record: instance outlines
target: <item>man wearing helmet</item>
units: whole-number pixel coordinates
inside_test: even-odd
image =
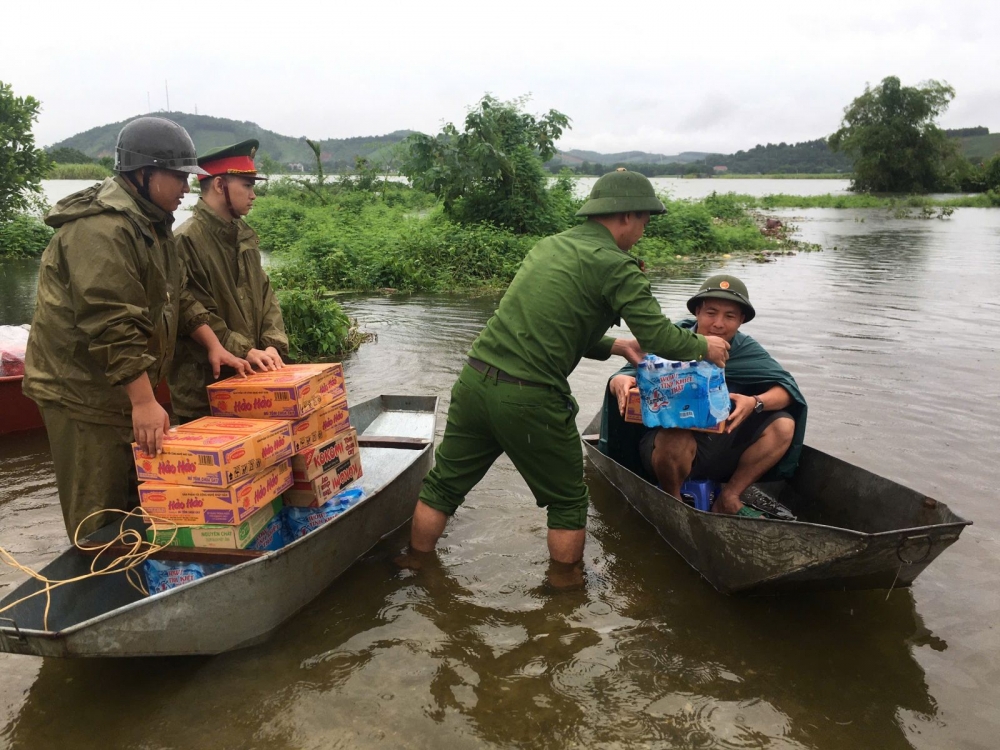
[[[426,477],[414,512],[410,548],[418,553],[432,551],[449,518],[502,452],[508,455],[531,489],[538,506],[547,509],[549,554],[557,562],[574,563],[582,559],[589,494],[583,478],[582,453],[575,421],[578,408],[566,379],[582,357],[605,360],[614,353],[636,363],[646,350],[670,358],[707,359],[724,366],[729,344],[717,336],[705,336],[675,327],[663,315],[635,258],[626,253],[642,236],[651,214],[665,212],[646,176],[621,169],[597,179],[589,199],[577,214],[588,220],[563,233],[543,239],[526,256],[498,308],[472,346],[467,361],[453,389],[444,438],[436,452],[436,465]],[[617,321],[623,318],[637,339],[617,339],[604,334]]]
[[[696,317],[678,322],[676,327],[722,338],[731,344],[725,374],[733,406],[722,435],[679,429],[645,428],[627,425],[622,421],[629,389],[636,385],[635,368],[630,365],[611,378],[602,427],[601,451],[634,471],[656,479],[665,492],[680,498],[681,484],[689,477],[726,483],[711,509],[716,512],[758,517],[761,512],[743,505],[740,494],[774,468],[776,477],[791,476],[796,466],[803,442],[807,405],[793,377],[752,338],[738,330],[742,324],[753,319],[756,313],[744,283],[734,275],[722,274],[709,277],[687,303],[688,310]]]
[[[260,370],[274,370],[283,367],[282,356],[288,355],[288,343],[279,306],[268,277],[262,268],[258,236],[242,217],[249,213],[255,197],[255,181],[268,179],[257,175],[253,160],[259,141],[251,139],[204,154],[197,161],[205,174],[199,175],[201,197],[194,208],[192,217],[176,230],[177,243],[186,266],[188,290],[207,312],[206,321],[226,349],[235,356],[244,358]],[[214,378],[205,350],[190,337],[180,337],[168,377],[173,411],[183,422],[210,414],[206,387]]]
[[[192,334],[207,348],[216,371],[224,364],[246,372],[250,365],[226,351],[203,319],[205,312],[184,289],[183,266],[173,246],[172,215],[189,189],[188,175],[199,174],[194,144],[182,126],[160,117],[142,117],[125,124],[117,139],[114,177],[62,199],[45,219],[57,231],[42,255],[34,316],[27,346],[23,391],[38,404],[48,433],[67,534],[85,536],[113,519],[97,516],[81,521],[102,508],[130,509],[137,502],[131,441],[135,440],[151,456],[160,452],[164,432],[169,428],[169,417],[154,397],[154,386],[166,373],[178,332]]]

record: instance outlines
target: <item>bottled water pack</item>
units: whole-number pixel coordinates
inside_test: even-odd
[[[712,429],[729,416],[730,408],[729,394],[722,369],[707,361],[695,362],[672,361],[648,354],[637,366],[637,383],[640,395],[643,424],[648,427]]]

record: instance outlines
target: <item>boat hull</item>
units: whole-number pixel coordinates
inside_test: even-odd
[[[0,436],[43,428],[44,424],[38,408],[35,402],[23,394],[22,389],[23,376],[0,377]],[[155,391],[157,401],[166,408],[170,403],[169,389],[165,381],[161,381]]]
[[[386,435],[385,428],[397,433],[410,412],[424,417],[415,428],[428,442],[420,448],[361,448],[362,463],[365,473],[360,482],[369,497],[322,527],[278,550],[175,589],[146,598],[127,585],[122,575],[105,576],[66,586],[53,593],[49,630],[41,629],[44,596],[37,597],[0,617],[0,651],[55,657],[116,657],[215,654],[254,645],[268,639],[281,625],[310,602],[382,538],[409,521],[421,482],[432,463],[436,397],[382,397],[351,408],[352,422],[361,436],[382,417],[394,414],[397,418],[385,421],[376,434]],[[90,560],[71,548],[41,571],[49,578],[61,579],[84,572]],[[29,593],[37,584],[29,582],[7,596],[0,605]]]
[[[800,518],[796,521],[745,518],[699,511],[666,493],[601,453],[589,440],[583,440],[588,458],[679,555],[719,591],[728,594],[769,595],[831,590],[907,587],[971,523],[953,514],[945,504],[806,446],[795,477],[787,482],[761,485]],[[599,414],[589,431],[599,429]]]

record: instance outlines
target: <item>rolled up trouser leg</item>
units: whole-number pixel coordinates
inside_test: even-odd
[[[435,464],[425,479],[418,498],[425,504],[450,516],[464,502],[466,494],[479,482],[502,452],[492,430],[486,401],[491,385],[486,382],[484,376],[466,365],[453,387],[444,436],[435,453]]]
[[[582,447],[575,421],[579,408],[573,398],[549,388],[534,388],[499,382],[490,401],[491,417],[500,444],[530,488],[538,506],[547,509],[549,529],[578,530],[585,528],[589,501],[589,491],[584,481]]]
[[[68,536],[71,540],[82,520],[93,512],[107,508],[130,510],[138,505],[137,481],[131,444],[133,430],[124,427],[83,422],[72,418],[64,408],[56,405],[43,405],[40,409],[48,435],[59,496]],[[79,530],[80,539],[115,520],[109,513],[90,518]]]

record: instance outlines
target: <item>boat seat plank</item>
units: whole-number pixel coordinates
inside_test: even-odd
[[[363,447],[375,447],[409,449],[421,449],[428,445],[431,441],[425,438],[401,436],[381,435],[363,435],[358,437],[358,444]]]
[[[153,553],[151,557],[155,559],[185,562],[193,562],[231,565],[245,562],[264,556],[267,552],[254,550],[186,547],[171,546]],[[108,559],[132,553],[132,546],[123,544],[109,546],[102,556]],[[97,547],[78,550],[83,555],[96,556],[99,550]]]

